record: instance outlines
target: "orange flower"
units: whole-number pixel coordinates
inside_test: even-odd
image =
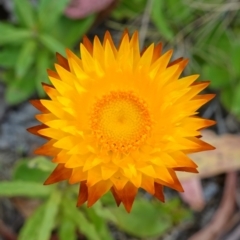
[[[109,33],[106,32],[102,45],[97,36],[92,43],[85,37],[80,47],[81,59],[67,49],[67,59],[57,54],[56,72],[48,70],[48,75],[53,86],[44,84],[42,85],[50,100],[33,100],[32,104],[43,113],[35,116],[43,124],[29,129],[33,134],[45,137],[48,142],[36,150],[36,154],[52,156],[57,167],[44,184],[50,184],[67,179],[70,184],[80,183],[78,206],[87,201],[88,206],[92,206],[100,197],[110,190],[118,205],[122,202],[129,213],[139,188],[142,188],[164,202],[163,185],[183,192],[182,187],[176,175],[175,171],[197,172],[197,165],[185,154],[213,149],[212,146],[200,140],[200,130],[214,124],[214,121],[201,118],[197,116],[197,109],[213,98],[213,94],[198,95],[210,82],[195,82],[199,75],[195,75],[179,78],[188,61],[182,58],[169,62],[173,51],[171,50],[161,55],[162,44],[150,45],[142,54],[139,50],[139,41],[137,32],[130,38],[128,33],[124,31],[119,47],[115,46]]]

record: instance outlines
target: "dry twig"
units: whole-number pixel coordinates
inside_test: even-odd
[[[226,224],[232,215],[233,215],[236,203],[235,198],[237,179],[237,173],[235,172],[231,172],[227,174],[225,182],[224,192],[223,197],[221,203],[212,220],[207,226],[188,239],[191,240],[207,240],[218,239],[223,232]]]

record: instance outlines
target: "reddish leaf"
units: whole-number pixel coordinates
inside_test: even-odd
[[[83,18],[93,13],[102,11],[103,10],[109,6],[115,0],[100,0],[102,1],[96,0],[72,0],[70,4],[67,8],[65,12],[65,13],[69,18],[78,19]]]
[[[191,208],[197,211],[201,211],[205,205],[205,201],[204,197],[201,183],[200,179],[198,177],[183,181],[182,184],[184,191],[183,193],[180,193],[180,195],[185,202],[189,204]]]

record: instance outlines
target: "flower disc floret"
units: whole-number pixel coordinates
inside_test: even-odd
[[[102,148],[106,149],[115,153],[128,153],[137,149],[144,143],[147,137],[150,133],[151,126],[151,122],[150,115],[145,102],[137,97],[131,92],[116,91],[104,96],[96,102],[94,106],[93,111],[91,118],[91,126],[93,133],[96,137],[97,141]]]

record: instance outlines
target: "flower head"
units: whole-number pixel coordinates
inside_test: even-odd
[[[80,205],[87,201],[88,206],[92,205],[103,195],[110,190],[118,205],[122,202],[128,212],[130,211],[138,189],[142,188],[164,202],[163,185],[183,192],[175,171],[197,172],[197,165],[185,154],[213,149],[215,148],[200,139],[200,130],[214,124],[214,121],[201,118],[197,116],[199,108],[215,96],[212,94],[198,95],[210,82],[195,82],[199,75],[193,75],[179,78],[188,61],[182,58],[170,62],[173,50],[161,54],[162,47],[161,43],[156,45],[152,44],[141,53],[139,49],[138,33],[136,31],[131,38],[128,33],[124,32],[118,48],[115,46],[109,33],[107,31],[102,44],[96,36],[92,44],[85,36],[80,47],[81,59],[67,49],[67,59],[57,54],[56,72],[48,70],[48,74],[52,85],[42,84],[50,100],[33,100],[32,104],[43,113],[35,116],[43,124],[30,128],[29,131],[46,138],[48,142],[36,150],[36,154],[52,156],[57,166],[45,183],[50,184],[67,179],[70,184],[80,183],[79,195],[77,204]]]

